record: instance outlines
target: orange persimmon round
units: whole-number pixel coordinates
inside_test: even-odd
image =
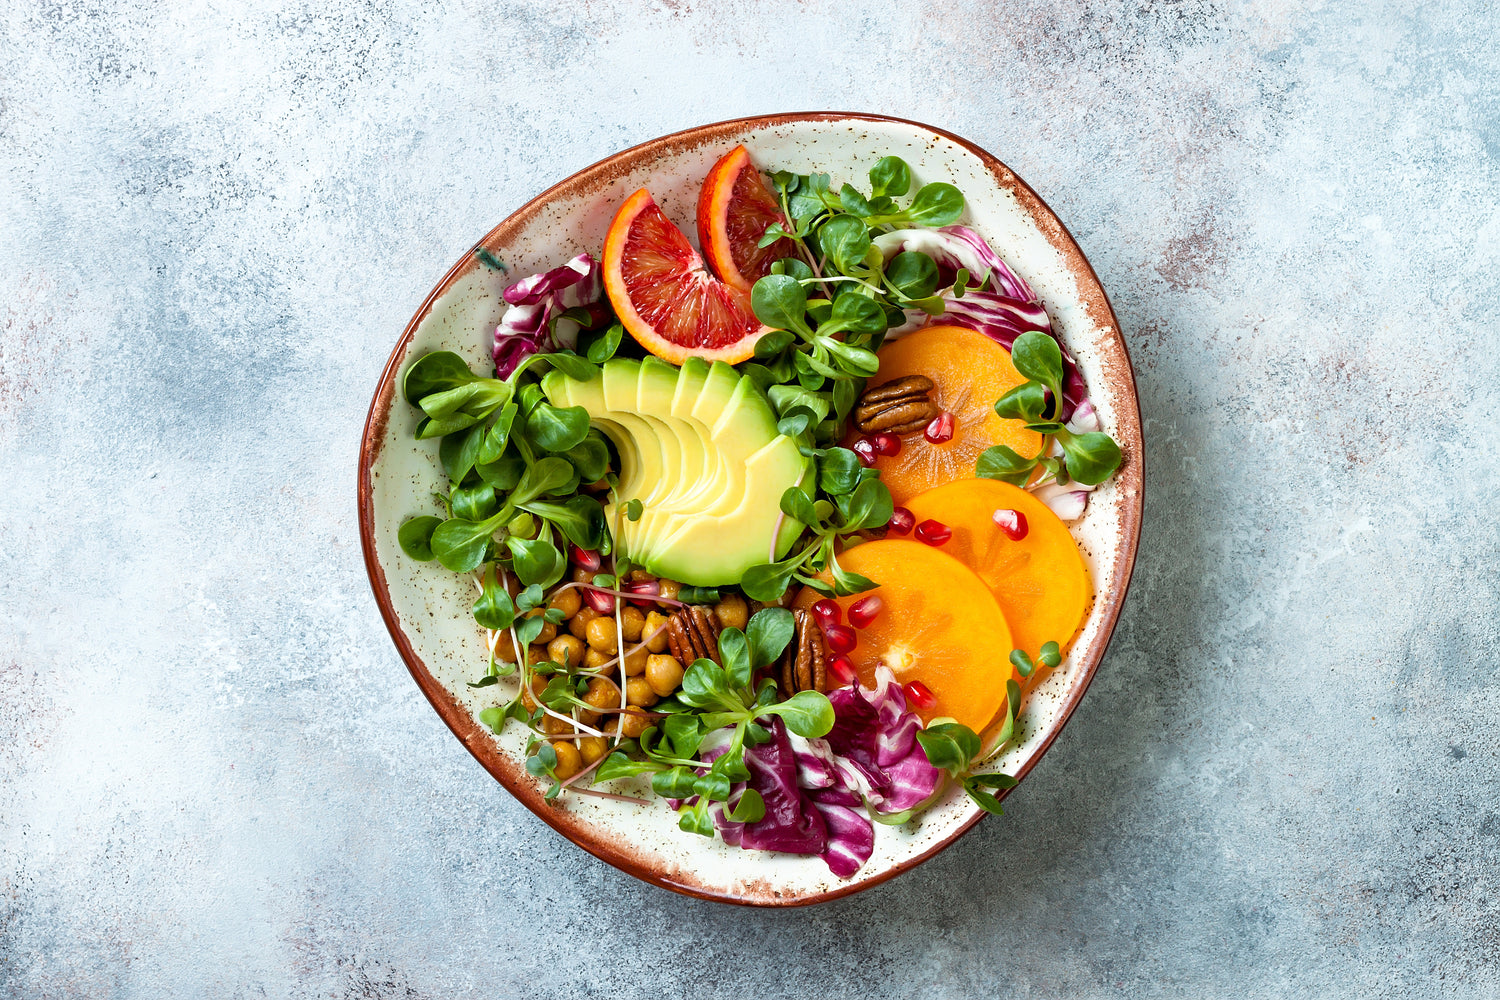
[[[848,655],[863,686],[874,686],[876,664],[885,663],[902,684],[920,680],[936,699],[929,707],[910,706],[925,721],[948,716],[980,732],[1005,708],[1007,679],[1019,679],[1008,659],[1012,646],[1010,631],[1001,608],[984,582],[954,557],[925,544],[901,539],[884,539],[859,544],[837,556],[841,567],[879,583],[877,589],[836,600],[846,621],[850,606],[873,595],[882,598],[880,612],[866,627],[856,630],[857,645]],[[796,606],[806,609],[821,596],[809,588],[799,595]]]
[[[883,346],[878,352],[879,371],[867,381],[871,387],[910,375],[926,375],[935,385],[928,398],[953,417],[951,438],[937,443],[926,438],[922,429],[902,435],[902,449],[894,456],[877,455],[874,464],[898,506],[925,490],[955,480],[973,478],[979,454],[993,445],[1008,445],[1024,457],[1036,457],[1042,446],[1042,434],[1026,429],[1020,420],[1000,418],[992,409],[998,397],[1027,380],[1015,370],[1008,351],[983,334],[962,327],[939,325],[919,329]],[[844,445],[849,446],[861,435],[854,428]]]
[[[942,551],[964,563],[982,579],[997,600],[1009,624],[1015,645],[1035,658],[1044,642],[1055,641],[1065,650],[1083,622],[1093,592],[1089,571],[1068,528],[1054,512],[1029,492],[1006,483],[985,479],[965,479],[936,487],[906,501],[916,520],[937,519],[953,531]],[[1024,516],[1028,530],[1023,538],[1013,541],[993,518],[996,511],[1015,510]]]

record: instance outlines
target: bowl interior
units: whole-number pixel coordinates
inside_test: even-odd
[[[513,281],[585,251],[597,254],[614,210],[634,189],[647,186],[669,217],[691,233],[699,184],[716,157],[743,141],[759,165],[862,181],[871,164],[887,153],[905,157],[919,182],[950,180],[969,200],[964,223],[981,232],[1041,296],[1057,330],[1086,378],[1104,426],[1121,443],[1126,459],[1119,474],[1093,495],[1086,516],[1072,527],[1093,574],[1096,596],[1086,622],[1063,665],[1034,687],[1019,724],[1020,739],[999,761],[1006,772],[1024,776],[1049,746],[1093,676],[1118,614],[1134,558],[1142,501],[1140,421],[1128,356],[1105,293],[1070,235],[1042,201],[998,160],[957,137],[914,123],[861,114],[777,115],[716,124],[665,137],[614,155],[553,187],[508,218],[481,242],[508,270],[496,271],[469,254],[455,265],[416,314],[393,352],[375,395],[360,455],[361,538],[378,603],[403,658],[436,710],[482,764],[523,803],[582,848],[638,877],[677,891],[738,902],[777,905],[813,902],[865,888],[917,864],[954,840],[982,814],[958,791],[904,827],[877,827],[875,855],[851,880],[834,878],[820,859],[741,850],[677,830],[675,814],[658,801],[647,807],[575,795],[557,806],[542,801],[543,786],[524,772],[524,737],[515,726],[499,737],[477,721],[479,711],[513,696],[515,681],[471,690],[487,663],[483,636],[469,613],[476,594],[471,580],[402,555],[396,529],[408,516],[438,512],[430,493],[442,477],[435,443],[412,440],[418,416],[398,395],[399,376],[411,361],[432,350],[452,350],[483,371],[492,332],[505,308],[500,291]]]

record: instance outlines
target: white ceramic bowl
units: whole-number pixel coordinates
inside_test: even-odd
[[[433,513],[430,494],[442,480],[435,442],[413,440],[418,414],[399,397],[399,377],[411,361],[433,350],[454,350],[479,370],[488,368],[492,333],[505,307],[500,293],[508,283],[587,251],[598,254],[614,210],[634,189],[647,186],[669,217],[691,233],[699,187],[712,162],[737,143],[746,143],[758,165],[804,173],[818,170],[859,183],[875,160],[890,153],[906,158],[918,182],[950,181],[969,201],[965,218],[1040,295],[1058,332],[1085,377],[1104,427],[1121,445],[1126,458],[1118,475],[1094,494],[1085,515],[1072,529],[1092,570],[1097,597],[1065,663],[1029,693],[1016,742],[1000,760],[1001,769],[1022,778],[1036,765],[1087,688],[1115,625],[1132,568],[1141,519],[1143,471],[1139,412],[1127,350],[1104,291],[1070,234],[1037,195],[996,158],[954,135],[917,123],[864,114],[807,113],[774,115],[707,125],[663,137],[613,155],[561,182],[519,209],[479,243],[510,268],[502,275],[467,254],[443,278],[403,332],[379,381],[362,441],[359,475],[359,515],[364,555],[377,600],[396,645],[425,696],[473,755],[528,808],[582,848],[633,875],[681,893],[748,904],[795,905],[830,899],[869,887],[912,867],[951,844],[983,814],[956,790],[905,827],[878,827],[874,855],[852,879],[837,879],[820,859],[737,849],[678,829],[674,812],[658,801],[646,807],[577,795],[544,803],[544,786],[524,772],[524,735],[515,725],[499,738],[477,721],[480,710],[513,697],[515,680],[476,690],[465,685],[482,674],[487,661],[483,635],[472,619],[473,585],[469,579],[405,557],[396,541],[399,524],[414,513]]]

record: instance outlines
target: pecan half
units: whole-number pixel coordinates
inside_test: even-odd
[[[801,691],[809,690],[824,692],[827,687],[827,654],[821,629],[812,615],[805,611],[795,611],[794,616],[796,626],[793,640],[782,655],[778,680],[783,697],[789,697]]]
[[[891,432],[896,433],[908,433],[925,427],[939,412],[938,406],[928,397],[935,384],[923,375],[909,375],[866,390],[860,399],[854,414],[856,427],[863,433]]]
[[[720,662],[718,643],[719,627],[712,614],[701,606],[684,607],[671,617],[666,628],[666,637],[671,654],[686,668],[699,659],[710,659],[716,663]]]

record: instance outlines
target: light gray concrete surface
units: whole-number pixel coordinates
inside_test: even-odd
[[[0,13],[0,994],[7,997],[1442,996],[1500,996],[1500,542],[1494,485],[1500,469],[1500,88],[1494,4],[1102,3],[1026,0],[987,11],[929,4],[490,3],[28,2]],[[939,124],[992,149],[1035,186],[1072,228],[1112,295],[1136,362],[1148,441],[1148,514],[1129,603],[1096,684],[1049,757],[995,818],[937,860],[868,894],[801,912],[753,912],[674,897],[603,866],[554,835],[485,775],[420,698],[380,623],[358,552],[354,500],[356,444],[377,373],[414,305],[473,239],[543,187],[605,154],[679,127],[752,113],[817,108],[876,110]]]

